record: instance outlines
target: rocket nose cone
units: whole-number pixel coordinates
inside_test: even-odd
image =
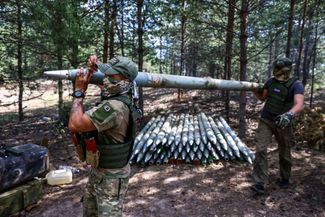
[[[67,70],[55,70],[53,71],[46,71],[42,74],[44,74],[44,76],[49,77],[56,79],[64,79],[68,77],[69,71]]]

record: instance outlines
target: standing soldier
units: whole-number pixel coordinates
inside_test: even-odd
[[[294,138],[292,126],[292,121],[295,115],[303,109],[304,101],[304,88],[301,82],[291,77],[292,61],[287,58],[279,58],[273,62],[273,77],[268,80],[265,84],[262,92],[255,92],[256,97],[261,100],[266,100],[261,116],[256,134],[256,157],[252,176],[255,183],[251,189],[260,194],[264,194],[264,185],[268,183],[268,172],[267,147],[272,141],[272,134],[278,142],[280,174],[279,184],[281,188],[288,188],[291,174],[291,148]]]
[[[136,77],[138,73],[135,63],[124,57],[113,58],[108,64],[100,64],[96,56],[91,56],[88,60],[88,74],[81,68],[77,74],[75,82],[75,89],[72,95],[73,99],[69,122],[69,128],[73,135],[74,144],[76,145],[76,150],[81,160],[86,160],[87,164],[91,165],[91,169],[83,200],[84,212],[84,216],[122,216],[122,203],[127,189],[130,172],[129,158],[132,151],[132,147],[135,134],[135,128],[136,124],[135,119],[136,110],[133,105],[132,98],[133,81]],[[98,105],[85,112],[83,108],[83,100],[86,94],[87,87],[93,73],[98,69],[105,74],[102,89],[102,102]]]

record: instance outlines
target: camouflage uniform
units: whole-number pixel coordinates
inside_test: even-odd
[[[130,167],[128,164],[124,167],[119,169],[93,168],[90,173],[89,181],[86,187],[83,203],[84,207],[84,216],[122,216],[122,211],[123,199],[127,190],[128,183],[130,172]],[[129,123],[129,115],[130,111],[127,105],[120,101],[114,100],[105,100],[98,106],[91,109],[87,113],[99,132],[98,136],[108,138],[115,143],[123,143],[126,138],[126,135]]]

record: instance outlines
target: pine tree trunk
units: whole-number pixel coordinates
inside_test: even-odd
[[[125,56],[124,47],[124,0],[121,0],[120,3],[119,8],[121,8],[121,23],[118,23],[118,21],[115,22],[115,26],[117,33],[117,34],[119,41],[121,53],[121,56]],[[121,26],[120,28],[118,27]]]
[[[55,43],[56,48],[57,64],[57,69],[61,70],[62,68],[63,70],[63,60],[64,44],[65,36],[59,31],[56,32]],[[59,120],[64,122],[66,121],[66,117],[64,112],[63,103],[63,85],[62,80],[58,80],[58,110]],[[64,20],[64,10],[58,7],[56,7],[55,22],[56,28],[57,30],[61,30],[65,28],[63,18]]]
[[[24,117],[23,110],[23,90],[24,92],[23,79],[22,60],[22,51],[23,47],[22,38],[22,26],[21,7],[21,2],[20,0],[16,0],[17,14],[17,68],[18,78],[19,88],[18,101],[19,121],[23,121]]]
[[[213,78],[215,78],[216,70],[216,64],[212,62],[210,62],[208,67],[209,71],[209,76]]]
[[[108,52],[109,44],[108,39],[109,35],[110,19],[110,5],[109,0],[107,0],[105,1],[104,10],[105,15],[104,24],[104,36],[103,53],[103,63],[107,63],[108,57]]]
[[[228,20],[226,38],[226,44],[225,59],[224,78],[230,81],[231,77],[231,67],[232,55],[233,35],[234,20],[235,10],[235,5],[236,1],[234,0],[229,0],[228,9]],[[229,113],[230,107],[229,109],[230,100],[229,91],[225,91],[225,111],[226,121],[229,122]]]
[[[137,31],[138,37],[138,70],[141,71],[143,70],[143,54],[144,50],[143,45],[143,12],[142,14],[144,0],[137,0],[137,13],[138,27]],[[139,107],[143,114],[143,90],[140,86],[139,91]]]
[[[73,67],[74,68],[78,68],[79,62],[78,56],[79,52],[78,45],[78,39],[74,38],[71,42],[72,46],[71,44],[72,48],[71,59],[71,64]]]
[[[274,55],[275,59],[279,57],[280,51],[279,53],[280,49],[280,41],[279,37],[281,36],[277,35],[276,34],[274,41]]]
[[[242,4],[240,14],[240,80],[242,81],[246,81],[247,65],[247,37],[248,39],[247,30],[248,6],[248,0],[242,0]],[[241,91],[240,93],[240,97],[239,118],[239,137],[243,139],[244,137],[245,139],[246,125],[246,91]]]
[[[302,21],[300,35],[299,47],[298,52],[298,56],[296,64],[296,68],[297,78],[300,79],[300,69],[301,59],[303,47],[303,43],[304,29],[306,17],[306,13],[307,9],[308,0],[304,0],[304,5]]]
[[[124,49],[124,0],[121,0],[122,13],[121,16],[121,38],[120,42],[121,48],[121,52],[122,56],[125,56]]]
[[[72,51],[71,54],[71,66],[72,64],[73,68],[77,68],[79,64],[79,57],[78,59],[79,51],[79,47],[78,49],[79,42],[78,37],[80,34],[80,18],[78,14],[79,12],[79,5],[77,4],[73,4],[73,16],[74,18],[72,22],[73,28],[74,31],[78,31],[71,37],[70,42]]]
[[[65,121],[65,117],[63,105],[63,85],[62,80],[58,80],[58,95],[59,99],[58,100],[59,118],[61,121]],[[58,69],[63,69],[63,65],[62,50],[59,45],[57,53],[57,59]]]
[[[184,71],[184,62],[185,44],[185,38],[186,30],[187,18],[185,9],[187,4],[186,0],[183,0],[182,8],[181,21],[181,40],[180,57],[180,62],[179,75],[183,75]],[[181,94],[182,93],[181,89],[178,89],[178,100],[180,100]]]
[[[186,25],[183,19],[182,20],[181,35],[181,43],[180,58],[180,64],[179,75],[183,75],[184,67],[184,49],[185,45],[184,47],[185,42],[184,41],[185,35],[185,31]]]
[[[197,75],[197,69],[198,63],[197,65],[198,55],[198,46],[195,42],[193,49],[193,56],[192,60],[193,62],[192,72],[192,76],[196,77]]]
[[[117,5],[116,0],[113,0],[113,6],[111,12],[110,26],[109,33],[110,37],[109,46],[109,57],[110,59],[114,57],[114,45],[115,29],[116,21]]]
[[[162,70],[162,35],[160,35],[159,38],[159,44],[160,42],[159,47],[159,73],[162,74],[163,73]]]
[[[290,58],[291,40],[292,34],[293,19],[294,13],[294,8],[295,0],[290,0],[290,14],[288,22],[288,32],[287,39],[286,56],[288,58]]]
[[[274,60],[273,53],[273,47],[272,34],[270,34],[270,39],[269,50],[269,54],[268,69],[268,77],[269,79],[272,75],[272,64]]]
[[[177,72],[176,59],[175,55],[173,53],[172,64],[171,69],[171,73],[172,75],[176,75]]]
[[[302,82],[304,86],[306,86],[308,78],[309,78],[309,72],[310,64],[312,57],[311,39],[312,31],[313,12],[311,9],[309,12],[308,18],[308,22],[306,32],[306,36],[305,43],[304,48],[305,46],[304,52],[302,68],[302,78],[303,76]]]
[[[316,58],[317,54],[316,49],[316,44],[315,46],[315,50],[313,54],[312,67],[311,82],[311,87],[310,96],[309,107],[312,108],[313,106],[313,102],[314,88],[314,84],[315,74],[314,70],[315,72]]]
[[[184,0],[183,1],[182,9],[183,11],[181,19],[181,40],[180,57],[180,68],[179,75],[183,75],[184,67],[184,59],[185,45],[185,41],[186,27],[187,17],[185,13],[186,1]]]
[[[316,63],[317,49],[318,33],[318,23],[317,21],[315,28],[314,44],[313,49],[313,54],[312,67],[311,84],[310,98],[309,107],[312,108],[313,106],[313,102],[314,88],[315,70]]]

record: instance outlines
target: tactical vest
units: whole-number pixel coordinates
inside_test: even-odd
[[[117,100],[122,102],[126,104],[130,110],[129,120],[129,124],[126,136],[128,140],[124,143],[117,143],[119,144],[114,143],[106,136],[97,136],[97,148],[100,152],[99,165],[100,168],[109,168],[111,169],[124,167],[127,164],[132,153],[133,145],[135,137],[136,131],[136,120],[138,117],[139,113],[137,109],[133,104],[131,100],[127,96],[119,96],[109,97],[109,99]]]
[[[288,111],[292,108],[293,104],[293,99],[289,99],[289,93],[290,89],[297,79],[295,78],[291,78],[285,83],[281,83],[273,79],[271,84],[268,89],[268,96],[265,105],[266,112],[267,111],[273,114],[278,115],[284,113]]]

